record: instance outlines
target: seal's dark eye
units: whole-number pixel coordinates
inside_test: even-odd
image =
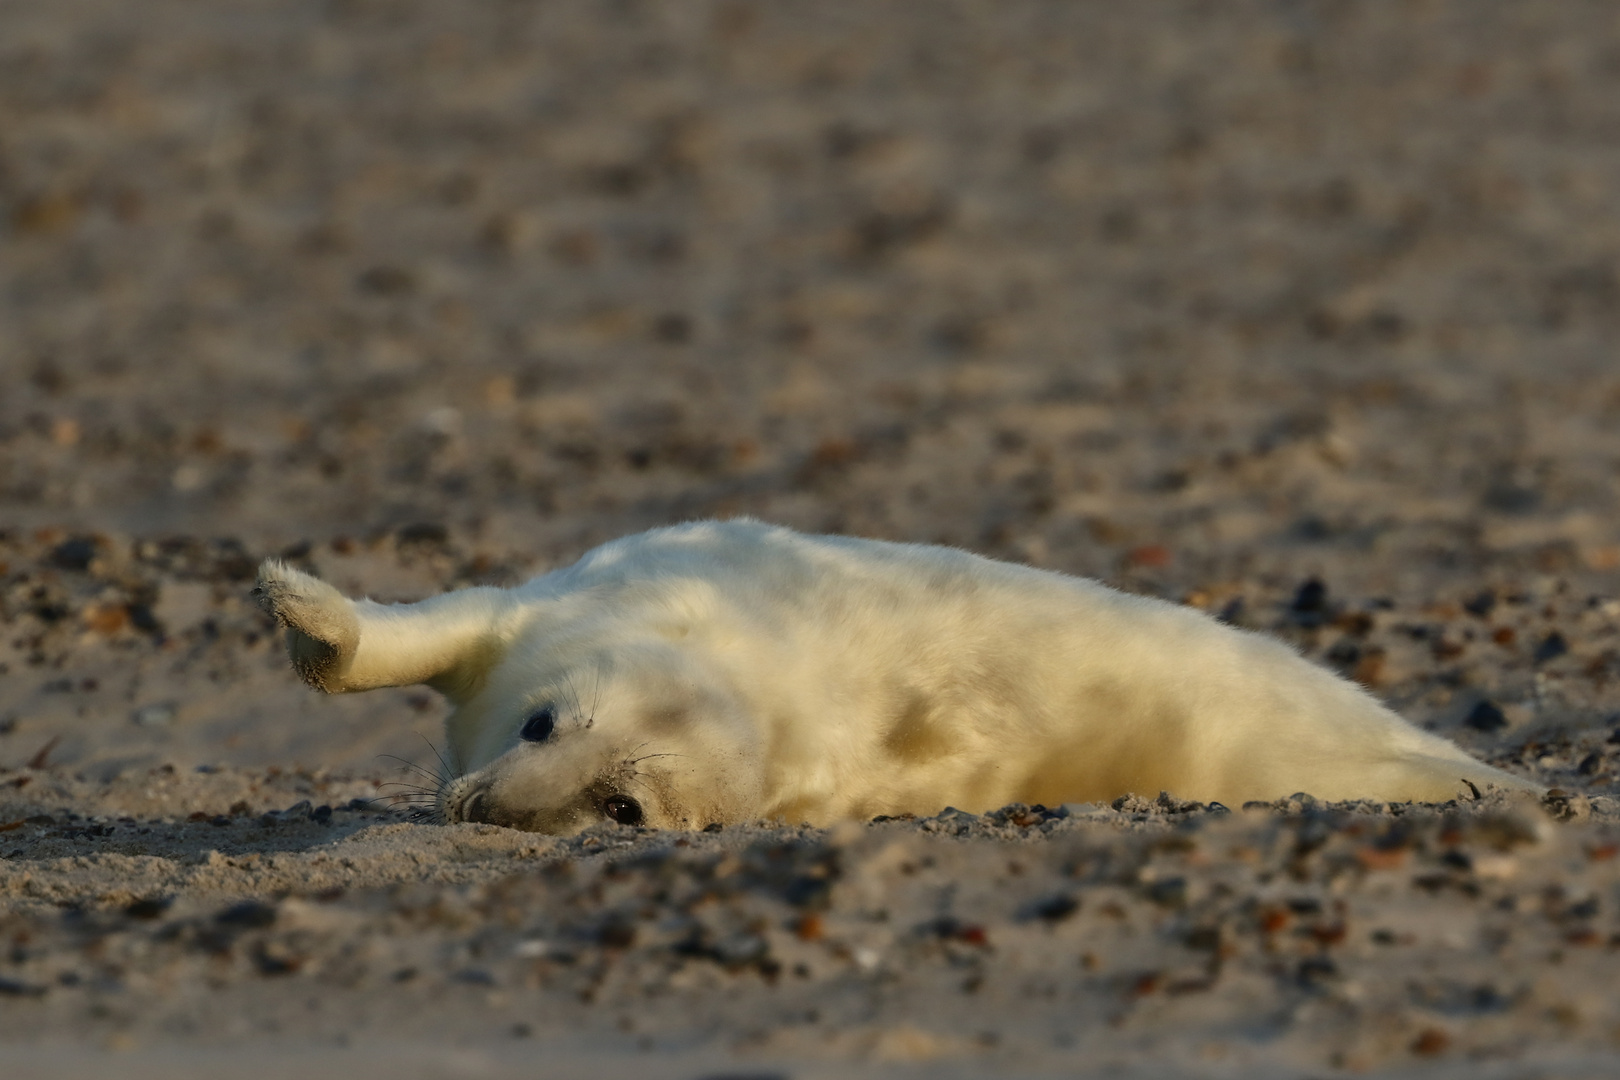
[[[524,724],[520,732],[520,736],[523,740],[533,742],[543,742],[552,735],[555,725],[555,712],[552,707],[548,706],[531,715]]]
[[[604,804],[604,811],[607,817],[621,824],[637,826],[643,823],[643,811],[638,801],[628,796],[616,795],[608,798]]]

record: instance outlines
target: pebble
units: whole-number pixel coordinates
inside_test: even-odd
[[[36,998],[43,997],[46,993],[49,987],[29,983],[7,977],[0,977],[0,997],[25,998]]]
[[[1551,631],[1541,642],[1537,647],[1534,654],[1535,663],[1542,664],[1567,654],[1570,650],[1567,642],[1563,635],[1557,631]]]
[[[1290,608],[1295,621],[1301,626],[1310,627],[1322,625],[1330,615],[1327,586],[1319,579],[1311,577],[1298,588]]]
[[[99,553],[99,546],[94,537],[73,537],[59,544],[51,552],[51,563],[61,569],[78,572],[86,571]]]
[[[227,907],[215,917],[215,921],[222,925],[248,929],[264,928],[273,925],[277,918],[277,910],[274,905],[252,900],[245,900]]]
[[[1508,719],[1500,707],[1488,700],[1480,700],[1464,719],[1464,725],[1479,731],[1489,733],[1498,731],[1508,726]]]

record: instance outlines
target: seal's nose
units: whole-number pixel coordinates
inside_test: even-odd
[[[441,816],[446,823],[469,822],[485,822],[489,819],[482,815],[489,788],[487,784],[470,783],[466,778],[459,778],[444,789],[440,800]]]
[[[482,811],[487,793],[487,788],[476,788],[461,803],[459,809],[459,816],[461,820],[469,822],[484,822],[488,819],[482,815]]]

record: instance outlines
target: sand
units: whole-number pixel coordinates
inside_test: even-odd
[[[461,6],[375,0],[0,6],[0,931],[0,1064],[7,1074],[448,1076],[1325,1076],[1374,1070],[1471,1077],[1612,1075],[1620,1031],[1609,971],[1620,942],[1620,582],[1620,274],[1620,24],[1605,3],[1209,4],[582,2]],[[257,560],[276,554],[378,600],[526,579],[622,533],[688,518],[745,514],[803,529],[948,543],[1188,603],[1285,639],[1483,758],[1559,790],[1548,802],[1202,808],[1148,791],[1124,802],[807,829],[783,822],[688,835],[605,827],[568,840],[415,819],[388,801],[435,768],[444,704],[419,689],[322,699],[297,682],[248,590]]]

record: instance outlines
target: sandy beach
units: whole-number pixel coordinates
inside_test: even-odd
[[[173,1076],[604,1077],[1599,1077],[1620,1062],[1620,398],[1620,18],[1599,0],[1234,3],[550,2],[451,6],[408,0],[238,0],[209,4],[0,3],[0,956],[0,1067],[7,1076]],[[437,769],[446,705],[421,687],[325,698],[302,686],[250,591],[258,561],[274,555],[379,601],[528,579],[619,535],[675,521],[747,515],[809,531],[950,544],[1194,606],[1287,641],[1483,759],[1554,789],[1547,799],[1204,807],[1154,790],[1107,805],[1028,807],[811,829],[778,821],[689,835],[604,824],[567,839],[413,817],[389,800]]]

